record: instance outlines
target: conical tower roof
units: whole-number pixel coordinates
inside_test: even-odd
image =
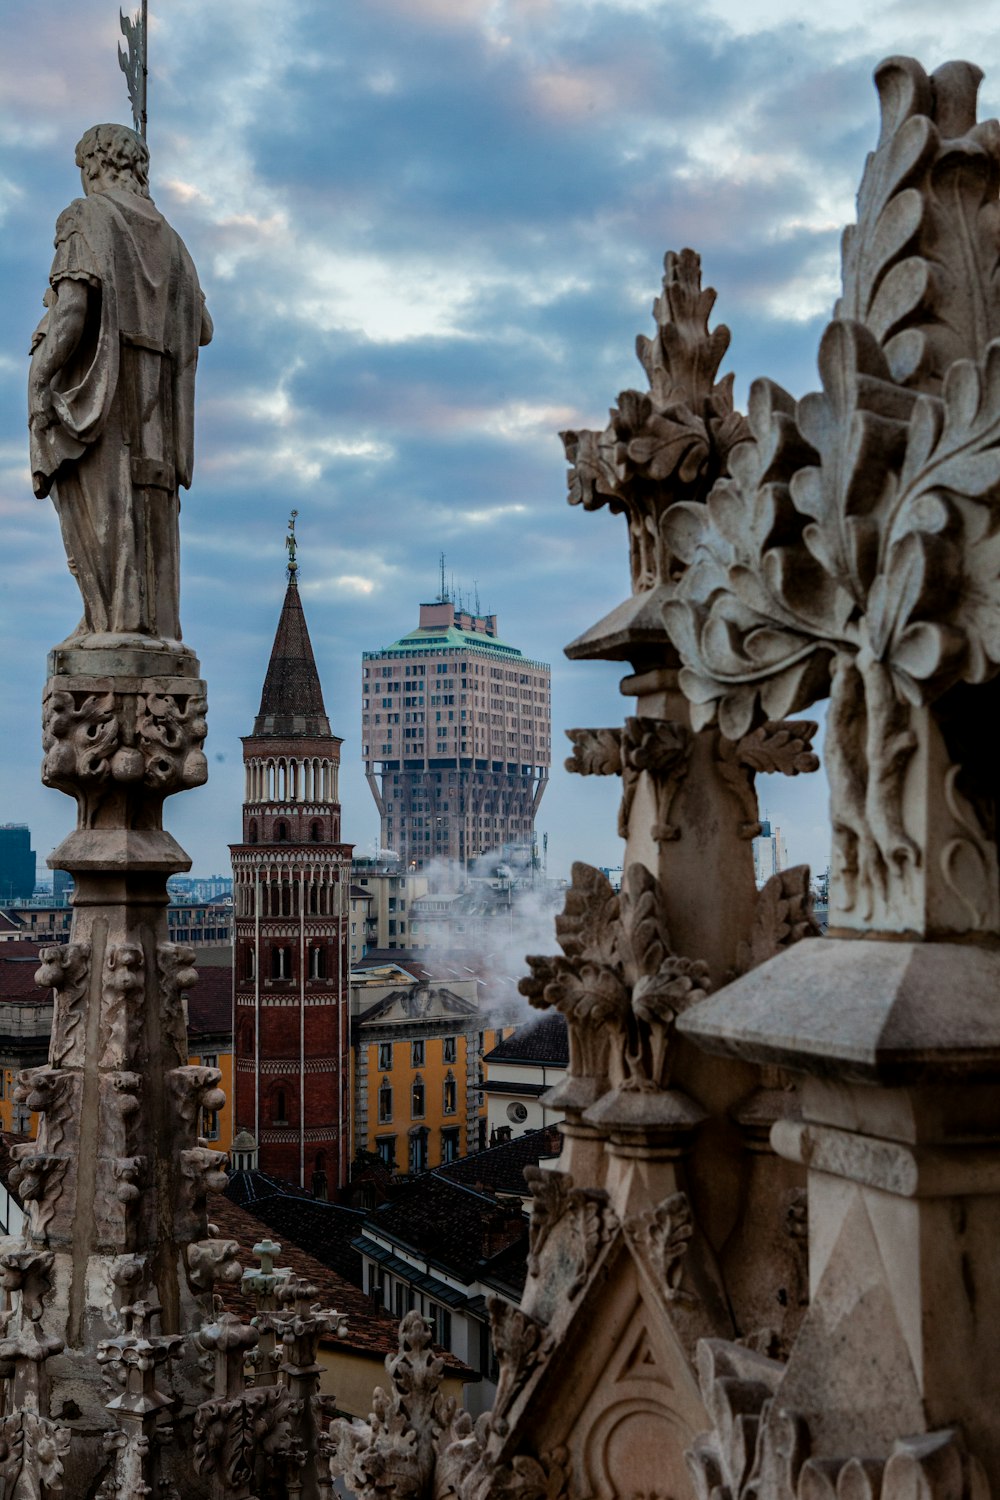
[[[270,736],[284,738],[292,736],[319,737],[332,735],[325,709],[320,681],[294,571],[290,571],[288,584],[264,684],[260,706],[253,728],[253,737]]]

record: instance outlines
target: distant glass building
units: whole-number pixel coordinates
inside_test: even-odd
[[[420,606],[418,627],[386,648],[362,653],[362,740],[367,779],[380,814],[382,847],[397,852],[404,867],[422,866],[435,859],[468,863],[481,855],[511,845],[531,847],[535,817],[548,779],[551,756],[551,668],[499,639],[496,616],[472,614],[442,597]]]
[[[31,846],[31,835],[28,825],[11,823],[0,825],[0,902],[29,899],[34,895],[36,879],[36,855]]]

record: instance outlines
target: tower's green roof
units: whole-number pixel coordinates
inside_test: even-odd
[[[455,648],[467,647],[490,650],[494,649],[505,655],[520,657],[524,654],[519,649],[482,632],[463,631],[454,626],[444,628],[432,627],[419,627],[390,645],[385,650],[399,650]]]

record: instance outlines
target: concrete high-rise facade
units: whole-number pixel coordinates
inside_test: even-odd
[[[472,614],[443,597],[420,606],[418,627],[386,648],[363,653],[362,739],[367,778],[380,814],[382,847],[397,851],[404,866],[421,866],[436,858],[466,864],[480,855],[511,846],[531,847],[535,817],[547,782],[551,760],[551,694],[549,665],[529,658],[499,638],[496,616]]]
[[[255,1135],[261,1169],[314,1190],[319,1197],[346,1185],[350,1162],[349,886],[351,846],[342,843],[338,780],[341,739],[332,734],[298,589],[293,549],[287,590],[252,734],[243,740],[245,771],[242,844],[233,846],[235,1127]]]

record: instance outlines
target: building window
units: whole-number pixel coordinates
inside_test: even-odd
[[[454,1064],[457,1060],[457,1037],[448,1037],[443,1039],[443,1062],[447,1064]]]
[[[425,1087],[421,1076],[417,1075],[413,1083],[411,1093],[411,1119],[422,1119],[425,1115]]]
[[[248,842],[255,845],[258,841],[258,822],[254,819],[249,821],[248,836]]]
[[[450,1350],[451,1332],[451,1315],[449,1310],[431,1301],[428,1306],[427,1316],[431,1327],[432,1339],[442,1348]]]
[[[397,1280],[395,1288],[395,1312],[397,1318],[402,1318],[408,1312],[413,1310],[415,1301],[413,1289],[405,1283]]]
[[[417,1174],[427,1170],[427,1144],[428,1132],[424,1127],[412,1132],[409,1138],[409,1170],[411,1174]]]
[[[311,825],[310,834],[310,841],[317,843],[322,841],[322,825],[318,820],[314,820]]]
[[[446,1164],[457,1160],[460,1153],[460,1129],[452,1127],[441,1130],[441,1154],[442,1164]]]
[[[416,1067],[425,1065],[425,1044],[424,1040],[416,1040],[411,1043],[411,1066]]]
[[[272,1116],[273,1124],[288,1124],[286,1090],[278,1087],[274,1095]]]
[[[380,1124],[392,1121],[393,1101],[393,1090],[388,1078],[383,1078],[378,1094],[378,1117]]]
[[[288,824],[282,820],[276,824],[275,833],[276,841],[281,842],[288,842]]]
[[[210,1111],[204,1110],[202,1114],[201,1127],[201,1138],[208,1140],[217,1140],[220,1134],[219,1115],[217,1111]]]
[[[376,1138],[375,1146],[377,1155],[390,1171],[394,1171],[396,1167],[396,1136],[383,1136]]]
[[[317,946],[310,949],[310,976],[314,979],[320,979],[325,977],[326,968],[325,957],[326,959],[325,950],[321,947]]]
[[[392,1067],[392,1060],[393,1044],[389,1042],[378,1043],[378,1071],[385,1072],[391,1071]]]
[[[282,980],[291,978],[291,953],[289,947],[280,946],[272,949],[271,957],[272,961],[271,966],[272,978]]]
[[[444,1114],[454,1114],[457,1109],[457,1081],[449,1069],[444,1082]]]

